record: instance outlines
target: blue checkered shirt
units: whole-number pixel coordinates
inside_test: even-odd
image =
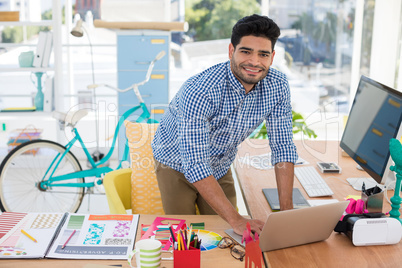
[[[243,86],[235,77],[230,68],[230,61],[215,65],[186,81],[171,102],[161,121],[152,143],[153,153],[156,160],[184,174],[187,180],[192,183],[213,175],[217,180],[226,174],[235,158],[238,145],[248,137],[265,119],[267,123],[267,127],[272,155],[272,164],[274,165],[279,162],[295,162],[297,158],[296,149],[292,139],[292,114],[290,92],[287,77],[276,69],[270,68],[267,76],[257,84],[253,90],[246,94]]]

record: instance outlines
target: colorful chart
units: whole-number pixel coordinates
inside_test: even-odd
[[[206,230],[193,230],[199,237],[199,239],[202,239],[201,244],[201,251],[204,251],[211,250],[217,247],[217,246],[219,242],[222,238],[219,234]]]

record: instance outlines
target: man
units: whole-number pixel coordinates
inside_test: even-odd
[[[242,234],[248,221],[253,231],[260,233],[264,223],[257,219],[245,219],[236,211],[236,195],[230,168],[237,152],[237,146],[253,132],[265,119],[266,121],[279,195],[281,210],[293,209],[292,195],[294,167],[297,155],[292,139],[292,117],[289,86],[285,75],[274,69],[270,68],[275,54],[274,45],[280,34],[279,27],[268,17],[253,14],[239,20],[233,28],[229,53],[230,61],[213,66],[187,80],[173,99],[161,121],[152,144],[156,167],[156,172],[164,209],[167,214],[195,214],[195,203],[201,214],[218,214],[231,225],[236,233]]]

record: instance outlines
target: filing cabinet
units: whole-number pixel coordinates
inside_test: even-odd
[[[167,54],[155,63],[150,80],[144,85],[138,88],[151,114],[151,118],[159,121],[168,105],[169,99],[169,70],[170,48],[171,33],[168,31],[146,30],[126,30],[117,32],[117,69],[118,87],[122,89],[126,88],[133,84],[144,80],[150,63],[162,49]],[[118,113],[119,117],[129,109],[140,104],[133,91],[131,90],[123,93],[118,92]],[[121,159],[124,151],[124,145],[126,140],[125,129],[122,129],[119,133],[119,159]],[[135,121],[141,113],[137,113],[129,118],[130,121]]]

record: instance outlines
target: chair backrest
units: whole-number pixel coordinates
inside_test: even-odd
[[[154,135],[159,124],[151,124],[130,122],[126,120],[125,122],[126,130],[126,134],[128,141],[130,151],[131,167],[132,171],[131,178],[131,206],[133,214],[164,214],[160,193],[155,173],[155,165],[151,145]]]
[[[103,184],[104,186],[109,208],[111,214],[127,214],[126,210],[131,209],[131,174],[132,172],[130,168],[112,171],[106,174],[103,180]]]

